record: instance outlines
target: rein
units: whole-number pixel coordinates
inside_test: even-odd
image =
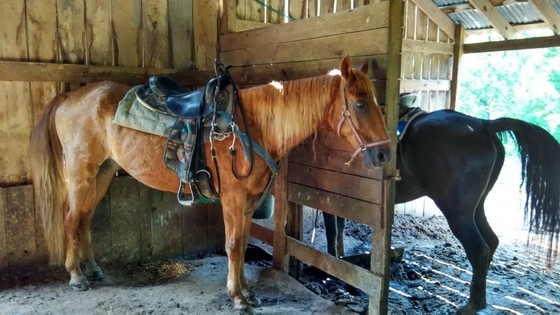
[[[388,143],[390,143],[391,139],[380,141],[367,143],[362,139],[358,133],[354,123],[353,124],[344,91],[345,89],[342,77],[341,79],[340,88],[341,99],[343,106],[342,116],[338,124],[337,131],[338,136],[341,136],[341,130],[344,122],[348,121],[351,129],[359,145],[353,152],[349,160],[344,164],[349,167],[352,162],[359,154],[368,149],[371,148]]]

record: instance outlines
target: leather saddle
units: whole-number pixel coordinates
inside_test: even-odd
[[[212,113],[215,107],[214,96],[219,80],[216,78],[211,79],[205,87],[194,91],[187,91],[176,81],[170,77],[162,76],[151,76],[149,80],[148,84],[140,88],[136,91],[136,95],[139,101],[147,108],[154,110],[172,114],[181,117],[193,119],[206,116]]]

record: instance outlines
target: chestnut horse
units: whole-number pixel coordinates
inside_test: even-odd
[[[501,139],[509,134],[516,143],[521,161],[521,175],[526,194],[525,217],[531,231],[548,238],[549,258],[556,252],[560,230],[560,145],[554,137],[541,127],[517,119],[503,118],[492,120],[480,119],[450,110],[439,110],[421,115],[411,122],[397,147],[397,164],[401,178],[396,184],[395,204],[408,202],[423,196],[429,196],[445,216],[452,232],[462,244],[473,271],[469,301],[457,310],[457,314],[473,314],[486,307],[486,277],[499,240],[486,219],[484,203],[487,196],[496,183],[504,163],[505,151]],[[329,253],[344,255],[343,241],[344,219],[323,212]],[[401,116],[407,114],[412,109],[403,104],[407,96],[402,96],[399,108]]]
[[[97,205],[106,192],[115,172],[121,168],[139,181],[157,190],[176,192],[180,184],[176,175],[165,167],[162,161],[166,142],[165,138],[122,127],[112,123],[118,103],[131,87],[112,82],[99,82],[55,97],[49,104],[32,133],[30,148],[30,163],[38,208],[42,215],[45,234],[52,263],[64,263],[71,277],[69,283],[73,290],[87,290],[90,286],[86,277],[100,278],[104,275],[94,259],[90,234],[90,224]],[[241,130],[249,130],[254,143],[260,144],[276,163],[287,155],[291,149],[323,127],[332,129],[356,148],[351,157],[362,153],[366,167],[382,167],[390,160],[390,146],[381,111],[376,101],[374,88],[367,75],[367,63],[353,70],[350,59],[347,55],[340,64],[340,70],[325,75],[292,81],[274,82],[266,85],[239,90],[239,99],[244,108],[246,120],[236,122]],[[214,142],[221,181],[221,198],[226,238],[225,247],[228,258],[227,290],[238,310],[250,312],[259,302],[245,280],[244,271],[244,254],[246,250],[253,208],[267,187],[272,172],[266,162],[256,155],[252,167],[247,157],[242,154],[233,161],[229,153],[232,142],[228,141]],[[240,174],[251,174],[241,181],[232,174],[232,166]],[[234,143],[237,152],[244,152],[239,140]],[[215,163],[206,163],[216,175]],[[234,117],[242,117],[238,105]],[[206,156],[210,157],[210,145],[206,144]],[[85,271],[81,270],[80,263],[84,263]]]

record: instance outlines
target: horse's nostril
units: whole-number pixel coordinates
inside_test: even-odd
[[[377,157],[378,161],[383,162],[387,161],[386,160],[386,157],[384,152],[381,151],[377,153]]]

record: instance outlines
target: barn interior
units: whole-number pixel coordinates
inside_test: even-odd
[[[0,47],[0,184],[0,274],[11,275],[48,268],[48,257],[39,214],[34,207],[34,195],[28,163],[28,147],[31,131],[48,102],[58,94],[96,81],[111,80],[133,85],[143,84],[150,75],[171,76],[189,90],[204,86],[214,75],[215,60],[232,65],[231,75],[238,86],[245,87],[324,74],[339,65],[342,57],[349,55],[355,65],[367,59],[371,82],[376,87],[378,103],[386,105],[386,124],[392,139],[396,140],[399,92],[411,92],[419,95],[415,105],[429,111],[456,107],[459,65],[464,54],[560,46],[560,1],[554,0],[240,0],[233,1],[193,0],[101,0],[93,2],[82,0],[3,0],[0,4],[0,32],[3,43]],[[368,314],[387,314],[389,307],[391,229],[395,212],[393,197],[397,170],[395,160],[383,169],[368,170],[359,161],[350,167],[341,168],[351,148],[332,134],[321,133],[317,139],[311,139],[296,149],[282,164],[274,191],[275,201],[273,219],[253,221],[252,237],[271,247],[273,269],[287,273],[299,261],[313,266],[365,292],[369,299]],[[220,205],[181,206],[173,194],[152,190],[124,173],[118,173],[98,208],[92,224],[96,258],[101,265],[151,264],[173,259],[192,259],[223,252],[225,237]],[[304,207],[328,212],[368,226],[372,232],[370,269],[361,268],[316,249],[302,241]],[[227,300],[224,284],[222,297]]]

